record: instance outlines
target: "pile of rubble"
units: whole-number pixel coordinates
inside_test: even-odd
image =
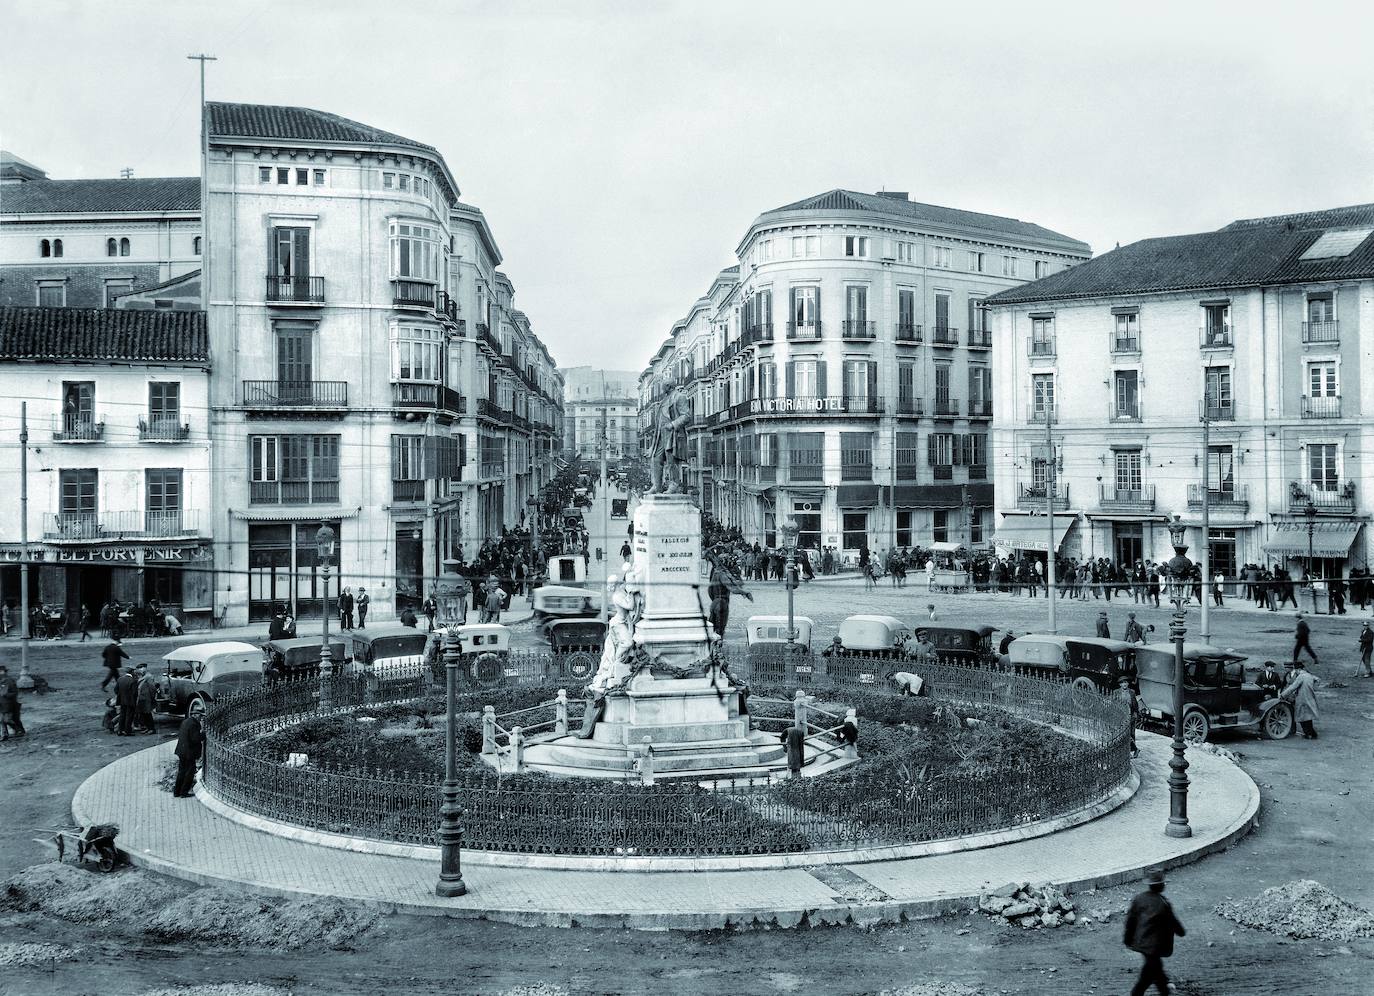
[[[1065,894],[1051,885],[1032,885],[1026,882],[1013,882],[980,896],[979,909],[990,916],[1026,928],[1056,928],[1068,925],[1089,925],[1092,920],[1077,913],[1073,904]]]
[[[1311,938],[1329,942],[1347,942],[1360,938],[1374,937],[1374,914],[1345,900],[1315,881],[1299,880],[1265,890],[1255,897],[1223,903],[1214,909],[1217,914],[1245,926],[1299,939]]]

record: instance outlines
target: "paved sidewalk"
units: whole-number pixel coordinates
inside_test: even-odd
[[[1100,819],[1044,837],[972,851],[887,861],[772,870],[661,872],[547,870],[468,863],[464,871],[468,895],[448,901],[433,896],[438,861],[357,853],[279,837],[241,826],[194,800],[177,800],[155,784],[172,748],[168,743],[119,759],[90,777],[77,791],[71,807],[78,823],[109,822],[121,826],[119,842],[137,865],[190,881],[239,887],[271,895],[320,894],[355,900],[402,912],[491,919],[528,925],[626,927],[645,929],[709,929],[735,924],[872,923],[969,909],[981,892],[1014,880],[1052,882],[1072,892],[1135,880],[1152,866],[1177,867],[1226,846],[1250,830],[1258,814],[1260,796],[1254,783],[1238,766],[1212,753],[1190,750],[1190,818],[1195,836],[1182,840],[1166,837],[1168,739],[1143,733],[1138,768],[1142,785],[1133,799]]]

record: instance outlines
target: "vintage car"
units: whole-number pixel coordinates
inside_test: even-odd
[[[348,673],[368,675],[383,680],[391,680],[415,677],[423,666],[427,635],[424,631],[411,627],[395,626],[368,630],[355,630],[348,633],[350,641]]]
[[[614,498],[611,501],[611,505],[610,518],[628,518],[628,499]]]
[[[262,646],[262,670],[264,677],[270,680],[287,679],[303,675],[317,676],[321,656],[322,638],[314,637],[272,640]],[[335,671],[342,670],[347,656],[345,640],[331,636],[330,643],[332,664]]]
[[[1214,730],[1229,729],[1259,732],[1265,739],[1284,739],[1294,731],[1294,713],[1290,704],[1280,699],[1264,697],[1263,689],[1245,681],[1244,656],[1206,644],[1184,643],[1184,668],[1182,728],[1185,739],[1194,742],[1205,742]],[[1173,643],[1158,643],[1135,647],[1135,661],[1138,677],[1142,720],[1161,721],[1172,728],[1174,704],[1175,649]]]
[[[491,687],[517,680],[520,676],[510,657],[511,630],[504,625],[488,623],[463,625],[455,628],[459,652],[459,684],[465,690]],[[430,634],[424,653],[436,676],[443,679],[445,664],[444,653],[448,630],[440,626]]]
[[[532,612],[535,625],[547,640],[553,622],[564,619],[583,619],[597,616],[600,612],[601,594],[590,589],[586,581],[586,564],[581,555],[560,555],[549,558],[546,579],[534,590],[532,598]]]
[[[1027,634],[1012,641],[1008,648],[1006,664],[1015,670],[1048,677],[1061,677],[1078,687],[1109,693],[1115,689],[1121,677],[1126,677],[1133,688],[1135,684],[1134,644],[1105,639],[1044,634]]]
[[[861,684],[879,684],[906,659],[905,644],[912,634],[911,629],[899,619],[893,616],[864,614],[849,617],[842,621],[830,646],[822,652],[824,672],[829,676],[857,681]],[[884,661],[891,661],[891,667],[884,666]]]
[[[548,636],[553,657],[552,674],[582,682],[589,681],[598,668],[605,641],[607,625],[598,619],[564,619],[552,621],[548,628]]]
[[[787,651],[788,639],[787,616],[750,616],[744,625],[750,680],[805,684],[815,679],[821,667],[810,646],[814,622],[809,617],[793,615],[794,638],[791,651]]]
[[[927,640],[934,648],[934,653],[942,662],[971,666],[992,664],[996,658],[991,638],[996,629],[990,626],[964,627],[929,625],[917,623],[914,628],[918,634],[924,634]]]
[[[157,710],[166,713],[203,715],[209,704],[218,696],[228,692],[262,685],[263,677],[263,654],[260,648],[242,642],[223,641],[179,647],[162,657],[167,667],[156,685]]]

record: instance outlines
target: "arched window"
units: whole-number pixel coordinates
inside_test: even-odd
[[[53,257],[63,257],[63,244],[61,239],[55,239],[53,242]]]
[[[126,237],[120,239],[119,246],[120,252],[120,256],[125,257],[130,255],[130,240]]]
[[[118,246],[115,238],[112,237],[107,240],[107,257],[114,257],[118,255]]]
[[[200,255],[202,251],[202,237],[196,235],[193,240],[193,253],[196,255]]]
[[[43,239],[40,243],[40,253],[41,257],[46,258],[51,256],[51,245],[49,240]]]

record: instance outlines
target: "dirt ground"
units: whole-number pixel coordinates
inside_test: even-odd
[[[592,993],[785,993],[813,989],[834,993],[908,992],[910,996],[991,996],[1026,993],[1116,993],[1128,991],[1139,959],[1120,945],[1120,916],[1137,886],[1074,896],[1081,909],[1115,911],[1105,925],[1033,932],[997,924],[978,914],[883,927],[693,934],[523,928],[480,922],[385,915],[339,950],[323,941],[294,950],[266,950],[252,944],[157,941],[137,917],[118,913],[99,923],[73,923],[35,912],[0,912],[0,994],[137,994],[172,991],[188,996],[282,996],[294,993],[470,993],[534,996]],[[1366,909],[1374,909],[1374,798],[1369,790],[1374,680],[1352,678],[1356,620],[1314,619],[1314,641],[1322,655],[1321,740],[1268,742],[1246,737],[1222,739],[1263,789],[1259,828],[1229,851],[1172,873],[1168,892],[1189,932],[1169,966],[1181,994],[1322,994],[1326,996],[1367,993],[1374,964],[1374,941],[1293,940],[1237,925],[1213,913],[1215,905],[1298,879],[1313,879]],[[154,742],[152,737],[119,740],[100,731],[99,645],[34,644],[33,669],[52,690],[23,699],[29,738],[0,745],[0,880],[53,857],[41,831],[68,822],[71,795],[86,775],[116,757]],[[1215,618],[1214,641],[1260,658],[1287,653],[1293,620],[1283,616],[1225,613]],[[1044,603],[945,598],[939,599],[942,618],[1004,620],[1020,630],[1035,626]],[[927,601],[923,593],[854,593],[870,612]],[[1064,607],[1062,630],[1088,633],[1098,605]],[[166,648],[153,640],[129,643],[133,659],[155,661]],[[132,896],[160,887],[145,872],[122,872]],[[772,611],[779,593],[762,590],[747,612]],[[17,672],[17,646],[0,643],[0,655]],[[1124,608],[1112,612],[1116,628],[1124,622]],[[818,622],[836,609],[812,612]]]

